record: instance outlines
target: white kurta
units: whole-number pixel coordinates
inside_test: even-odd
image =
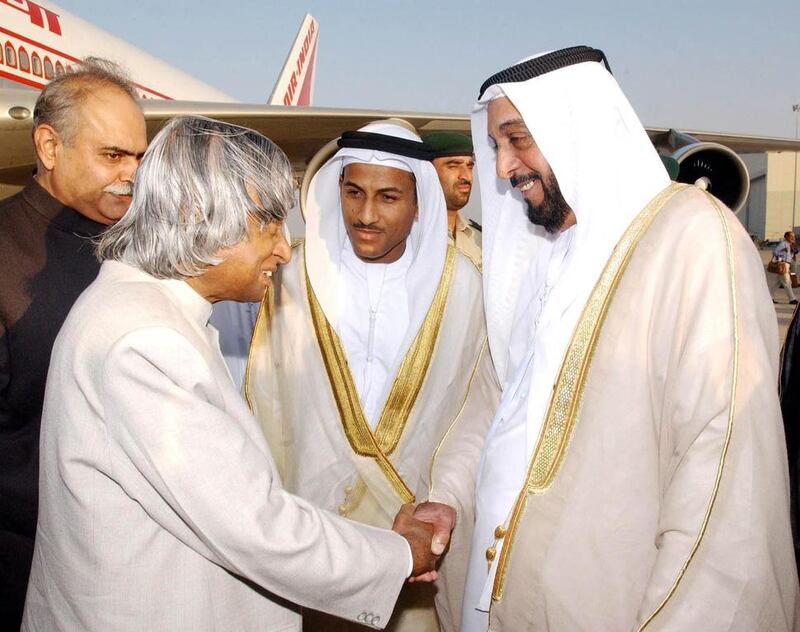
[[[231,380],[218,347],[216,331],[207,324],[212,306],[182,281],[162,281],[118,262],[105,262],[98,277],[76,302],[55,344],[48,380],[42,424],[39,520],[23,630],[49,632],[56,630],[139,631],[299,630],[301,622],[295,604],[327,611],[347,619],[368,618],[381,628],[388,620],[407,573],[410,555],[406,541],[397,534],[340,519],[284,491],[260,428]]]

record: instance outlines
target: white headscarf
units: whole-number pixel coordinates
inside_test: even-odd
[[[557,284],[552,288],[542,309],[532,342],[534,354],[529,392],[528,425],[538,428],[546,409],[553,384],[582,309],[607,260],[628,225],[652,198],[669,184],[669,179],[642,125],[612,76],[599,62],[584,62],[553,71],[526,81],[497,84],[488,88],[472,110],[472,130],[481,194],[483,225],[483,276],[489,342],[501,382],[511,379],[507,372],[513,322],[523,284],[541,285],[547,266],[537,265],[541,257],[550,258],[556,238],[530,223],[521,194],[496,175],[496,152],[487,134],[487,106],[490,100],[504,95],[515,105],[551,168],[569,207],[573,210],[577,220]],[[528,455],[539,433],[528,437]]]
[[[341,335],[339,321],[343,311],[342,301],[346,299],[346,288],[351,287],[342,256],[349,240],[342,216],[339,186],[339,179],[345,163],[360,162],[404,169],[413,173],[416,179],[418,218],[414,221],[406,246],[412,251],[406,280],[409,323],[401,348],[400,359],[405,355],[422,323],[429,308],[443,271],[447,244],[446,208],[442,190],[435,169],[430,162],[375,150],[348,148],[342,148],[314,175],[309,186],[305,209],[306,225],[306,265],[311,285],[323,311],[334,329]],[[399,124],[382,121],[368,124],[358,131],[387,135],[419,142],[419,136]]]

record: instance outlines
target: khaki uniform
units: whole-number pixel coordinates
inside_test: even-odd
[[[476,266],[481,267],[481,232],[475,228],[459,213],[456,215],[455,234],[455,240],[450,236],[450,242],[455,244],[456,248],[462,252],[475,263]]]

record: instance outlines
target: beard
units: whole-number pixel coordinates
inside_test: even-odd
[[[539,173],[533,172],[522,176],[511,176],[511,186],[516,186],[522,182],[539,180],[542,184],[543,192],[543,200],[538,204],[534,204],[525,198],[527,216],[530,222],[543,227],[548,233],[553,234],[559,231],[564,224],[570,209],[560,190],[559,186],[552,173],[543,178]]]
[[[453,189],[447,197],[446,195],[446,207],[459,210],[465,206],[469,200],[470,192],[464,192],[456,190],[454,185]]]

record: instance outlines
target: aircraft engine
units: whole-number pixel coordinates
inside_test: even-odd
[[[739,156],[725,145],[709,142],[701,142],[687,134],[671,130],[669,136],[671,145],[674,150],[671,157],[679,163],[679,172],[676,181],[696,185],[706,190],[720,200],[736,214],[743,208],[749,194],[750,182],[749,174],[745,164]]]

